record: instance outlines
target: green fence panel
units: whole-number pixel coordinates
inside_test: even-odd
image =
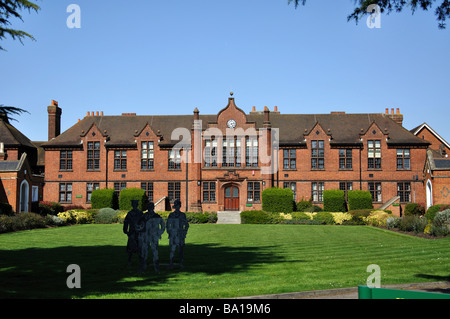
[[[359,299],[450,299],[450,294],[437,293],[414,291],[402,290],[379,288],[371,288],[367,286],[358,286],[358,295]]]

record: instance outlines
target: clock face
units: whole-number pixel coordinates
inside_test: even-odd
[[[235,128],[236,126],[236,121],[232,119],[227,122],[227,126],[230,128]]]

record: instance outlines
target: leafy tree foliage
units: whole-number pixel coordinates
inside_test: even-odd
[[[375,4],[379,6],[382,13],[400,12],[406,7],[410,7],[413,14],[418,8],[427,11],[432,8],[436,0],[354,0],[355,4],[357,5],[353,12],[347,17],[347,21],[354,20],[357,24],[364,15],[371,13],[370,10],[367,12],[368,7]],[[435,9],[435,14],[437,18],[439,29],[446,29],[446,19],[450,17],[450,0],[438,0],[441,2]],[[296,9],[300,4],[305,6],[306,0],[288,0],[288,3],[294,2]]]
[[[9,35],[13,40],[19,40],[23,45],[23,38],[29,38],[34,40],[34,37],[25,31],[8,28],[9,25],[11,25],[11,18],[18,18],[23,21],[21,14],[19,12],[20,10],[27,9],[29,12],[34,11],[36,12],[40,10],[40,7],[34,3],[30,1],[24,0],[0,0],[0,41],[4,39]],[[0,46],[0,50],[6,50]]]

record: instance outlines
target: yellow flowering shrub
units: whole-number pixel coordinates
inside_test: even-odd
[[[288,213],[284,214],[286,213],[280,213],[280,216],[285,220],[292,220],[292,215]]]
[[[314,212],[306,212],[304,213],[312,219],[314,218],[314,216],[318,213]]]
[[[337,212],[335,213],[331,213],[333,217],[336,224],[341,225],[345,221],[352,219],[352,215],[348,213],[341,212]]]
[[[58,217],[62,219],[65,223],[75,223],[75,217],[72,213],[72,211],[65,211],[67,212],[62,212],[57,214]]]
[[[391,214],[389,214],[382,210],[375,210],[377,211],[373,211],[365,218],[364,218],[368,225],[377,226],[386,226],[386,222],[387,218],[391,217]]]

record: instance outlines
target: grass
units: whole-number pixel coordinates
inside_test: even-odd
[[[146,274],[136,273],[137,259],[134,255],[132,270],[126,268],[127,257],[125,249],[127,238],[122,232],[122,224],[106,225],[84,225],[27,231],[0,235],[0,298],[214,298],[219,298],[351,287],[365,284],[370,273],[365,272],[369,264],[378,264],[381,269],[381,285],[450,280],[450,238],[430,240],[396,233],[385,230],[364,226],[262,225],[191,225],[186,242],[184,271],[176,268],[171,271],[165,269],[169,254],[167,234],[163,235],[160,245],[161,274],[154,274],[151,264]],[[81,289],[68,289],[66,284],[68,264],[78,264],[81,268]]]

